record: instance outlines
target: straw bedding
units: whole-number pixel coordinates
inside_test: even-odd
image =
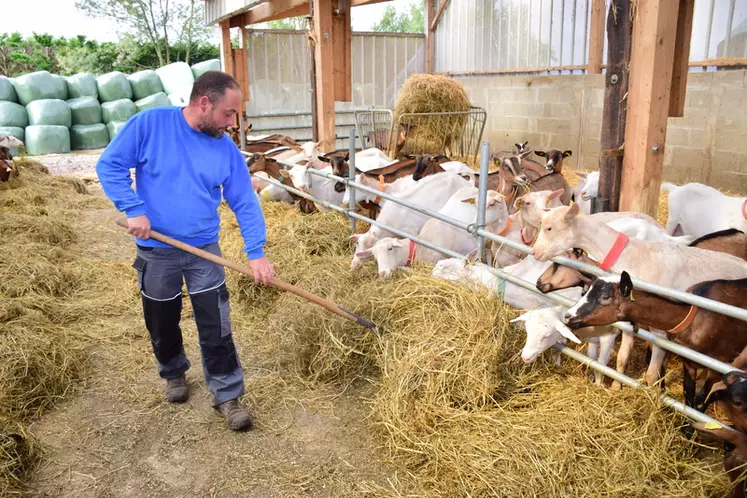
[[[346,386],[363,377],[377,386],[368,421],[396,465],[412,478],[413,485],[371,490],[372,496],[719,496],[728,490],[718,451],[685,441],[678,428],[683,419],[660,407],[653,394],[642,391],[610,392],[590,385],[582,368],[566,361],[561,369],[541,360],[528,368],[517,357],[525,335],[507,322],[517,313],[487,293],[470,291],[429,277],[427,268],[418,265],[409,273],[385,281],[377,278],[375,264],[353,273],[350,269],[349,221],[335,212],[300,216],[292,206],[269,202],[263,205],[268,225],[268,253],[281,278],[330,299],[380,325],[375,333],[288,294],[255,285],[247,278],[228,271],[235,330],[266,330],[252,346],[284,367],[300,374],[299,382],[323,382]],[[107,348],[106,338],[96,337],[89,322],[135,310],[138,302],[129,261],[95,262],[73,250],[79,238],[73,215],[106,202],[85,192],[76,182],[50,177],[27,162],[19,177],[0,187],[0,248],[8,257],[0,259],[0,273],[9,276],[0,282],[0,495],[19,490],[40,460],[39,444],[28,431],[27,425],[58,400],[68,396],[85,377],[91,344]],[[225,257],[241,261],[242,242],[234,216],[224,209],[221,243]]]

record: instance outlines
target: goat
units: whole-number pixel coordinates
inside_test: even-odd
[[[558,174],[562,174],[562,167],[563,159],[572,156],[572,151],[570,150],[561,151],[556,149],[550,149],[546,151],[536,150],[534,152],[537,156],[545,158],[547,161],[545,166],[548,172]]]
[[[669,214],[666,230],[672,235],[676,233],[682,233],[696,237],[717,231],[732,228],[747,232],[747,197],[733,197],[727,196],[716,189],[699,183],[690,183],[682,186],[678,186],[665,182],[661,187],[662,191],[669,192],[668,200]]]
[[[14,169],[12,165],[13,157],[8,147],[4,146],[0,146],[0,182],[7,182],[10,178],[10,176],[14,173]]]
[[[250,174],[254,175],[260,172],[265,172],[268,176],[277,180],[283,184],[295,188],[288,173],[273,157],[268,157],[266,154],[256,153],[246,162],[249,167]],[[311,214],[317,211],[315,204],[310,201],[291,192],[287,192],[303,213]]]
[[[553,208],[543,216],[541,230],[533,248],[533,254],[539,261],[546,261],[576,247],[587,251],[605,269],[620,270],[627,269],[640,279],[682,291],[697,283],[722,278],[747,278],[747,262],[734,256],[668,242],[650,242],[627,237],[594,217],[581,214],[579,205],[575,204],[570,207]],[[652,357],[645,381],[651,386],[658,380],[659,370],[666,356],[664,351],[654,345],[652,349]],[[620,241],[626,242],[621,251],[613,250],[614,245],[620,247]]]
[[[565,315],[567,325],[572,328],[611,324],[620,321],[629,321],[636,327],[654,328],[667,331],[674,342],[724,362],[732,362],[747,345],[747,322],[637,289],[633,298],[633,285],[629,274],[624,270],[620,276],[595,278],[586,293]],[[685,292],[747,309],[744,297],[747,292],[747,277],[737,280],[714,280],[701,282],[688,288]],[[683,383],[685,404],[705,412],[707,395],[719,375],[709,369],[702,387],[696,394],[695,382],[700,365],[683,357],[682,361],[684,370]]]
[[[728,229],[704,235],[689,244],[690,246],[724,253],[733,255],[747,261],[747,235],[742,231],[735,229]]]
[[[591,214],[591,207],[592,199],[598,196],[599,182],[600,174],[597,170],[589,173],[574,171],[574,173],[580,180],[574,189],[572,199],[575,203],[580,204],[581,212],[585,214]]]
[[[391,157],[398,158],[407,141],[408,135],[415,127],[415,125],[405,124],[400,126],[399,131],[390,133],[388,129],[377,129],[369,132],[367,136],[369,145],[378,149],[392,151]]]

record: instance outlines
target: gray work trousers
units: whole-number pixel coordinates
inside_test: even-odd
[[[190,363],[184,352],[180,322],[182,307],[182,285],[185,280],[191,300],[198,332],[204,374],[207,385],[214,398],[214,406],[239,397],[244,394],[244,383],[242,370],[232,338],[229,299],[223,267],[199,257],[174,248],[154,248],[138,246],[136,258],[133,266],[138,272],[138,284],[142,298],[144,317],[158,365],[158,374],[165,379],[179,378],[189,369]],[[216,255],[222,255],[217,242],[200,248]]]

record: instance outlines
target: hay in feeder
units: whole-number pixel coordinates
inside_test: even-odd
[[[455,115],[413,116],[408,114],[460,112],[470,111],[471,106],[469,98],[463,86],[458,82],[443,75],[425,74],[416,74],[409,77],[402,87],[394,111],[394,122],[408,127],[407,140],[401,152],[403,154],[435,154],[448,153],[452,155],[466,154],[461,145],[468,117],[464,114]]]

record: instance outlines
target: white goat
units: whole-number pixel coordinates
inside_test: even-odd
[[[452,195],[460,189],[470,185],[469,181],[458,175],[450,173],[443,173],[424,178],[412,186],[401,192],[398,197],[433,211],[438,211],[443,207]],[[408,233],[418,233],[429,219],[427,215],[415,212],[395,203],[386,203],[381,209],[377,221]],[[364,234],[357,234],[350,237],[356,242],[355,254],[351,263],[351,269],[358,269],[364,260],[357,254],[372,247],[379,239],[395,235],[374,225]]]
[[[397,239],[386,237],[379,240],[371,249],[357,254],[361,258],[375,257],[381,278],[388,278],[396,269],[409,266],[413,261],[422,261],[434,263],[446,258],[442,253],[420,245],[413,247],[413,242],[409,239]],[[427,221],[418,236],[422,239],[458,253],[466,254],[471,252],[474,247],[474,238],[469,234],[457,228],[435,219]],[[475,222],[477,214],[475,205],[478,195],[478,189],[474,187],[464,187],[453,195],[439,213],[469,224]],[[486,224],[491,225],[505,226],[508,216],[503,197],[495,191],[488,191],[486,202]]]
[[[529,311],[516,318],[511,320],[512,323],[523,322],[527,337],[521,356],[523,363],[531,363],[542,353],[557,343],[568,339],[580,345],[582,340],[589,343],[588,356],[603,365],[607,366],[618,333],[611,326],[597,327],[589,327],[573,330],[569,329],[562,320],[566,309],[563,305],[554,307],[544,308]],[[595,383],[601,386],[604,379],[603,375],[595,373]]]
[[[747,197],[728,197],[716,189],[699,183],[690,183],[682,186],[678,186],[665,182],[661,187],[663,191],[669,192],[668,201],[669,216],[666,228],[668,234],[682,233],[698,238],[707,234],[731,228],[747,232]]]
[[[666,242],[649,242],[631,238],[610,267],[614,271],[626,270],[637,278],[682,291],[697,283],[708,280],[746,278],[747,274],[747,262],[732,255]],[[574,204],[570,207],[561,207],[552,209],[542,217],[542,228],[533,248],[533,254],[539,261],[547,261],[573,248],[584,249],[595,260],[603,262],[621,234],[594,216],[579,215],[580,207]],[[645,381],[652,386],[659,378],[659,372],[666,353],[654,345]]]
[[[600,174],[597,170],[589,173],[578,172],[574,171],[575,175],[581,179],[574,189],[574,195],[575,203],[580,204],[582,214],[591,214],[591,207],[592,199],[598,196],[599,182]]]
[[[343,198],[344,192],[336,192],[334,188],[336,181],[318,176],[309,172],[309,164],[303,166],[297,165],[290,169],[288,173],[294,186],[303,192],[308,193],[318,199],[337,205],[341,203]],[[330,210],[320,204],[315,203],[320,211],[324,212]],[[331,165],[321,169],[322,172],[328,173],[332,173]]]

